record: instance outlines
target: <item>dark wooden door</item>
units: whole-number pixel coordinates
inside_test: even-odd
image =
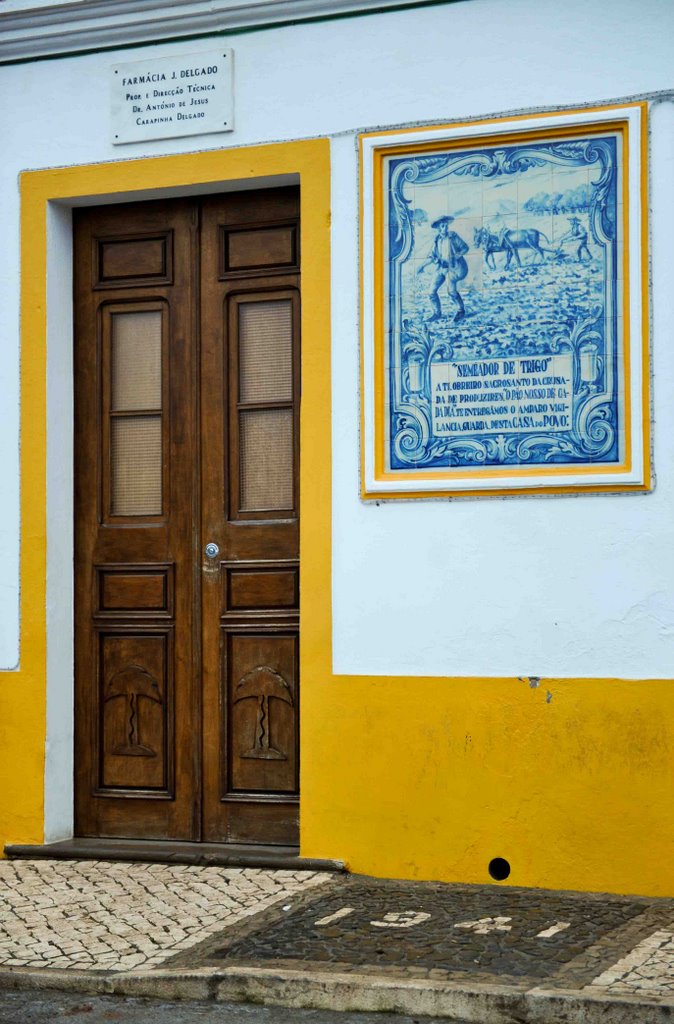
[[[204,475],[202,491],[202,544],[213,543],[220,549],[217,557],[204,557],[203,578],[204,780],[203,835],[208,840],[254,841],[262,830],[267,842],[282,843],[297,835],[298,755],[298,679],[299,545],[298,526],[299,358],[298,193],[293,189],[208,199],[203,206],[202,251],[202,382],[201,429]]]
[[[278,189],[179,201],[131,204],[75,212],[75,265],[76,833],[97,836],[294,844],[298,833],[298,602],[299,314],[298,190]]]

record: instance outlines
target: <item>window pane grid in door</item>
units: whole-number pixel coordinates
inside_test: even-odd
[[[292,350],[293,346],[292,309],[291,299],[274,300],[240,303],[238,307],[239,359],[239,402],[244,403],[279,402],[292,401],[293,394],[292,379]]]
[[[110,514],[117,516],[148,516],[162,514],[162,329],[163,313],[158,309],[136,310],[112,313],[110,319]]]
[[[110,422],[111,480],[111,515],[142,516],[162,514],[162,419],[160,415],[142,416],[115,416]]]
[[[293,408],[241,410],[239,414],[239,449],[240,511],[292,510],[294,506],[293,479]]]
[[[116,411],[128,411],[144,409],[160,410],[162,402],[161,353],[162,329],[162,314],[160,310],[114,313],[111,318],[111,410]]]

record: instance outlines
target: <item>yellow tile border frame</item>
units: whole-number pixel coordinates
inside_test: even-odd
[[[46,602],[47,543],[47,328],[48,204],[71,206],[189,194],[227,188],[227,184],[259,179],[262,185],[299,179],[301,188],[301,237],[304,262],[302,328],[306,340],[302,360],[303,387],[301,428],[302,466],[301,490],[314,496],[304,507],[313,514],[305,517],[301,541],[303,547],[317,549],[304,568],[303,581],[309,592],[330,595],[330,524],[331,476],[329,449],[331,423],[329,402],[330,340],[330,150],[327,138],[23,172],[20,177],[21,215],[21,354],[20,429],[21,433],[20,664],[16,670],[0,671],[0,715],[3,725],[3,742],[0,757],[0,839],[4,842],[42,842],[44,837],[44,782],[46,733],[47,631]],[[321,622],[307,628],[324,636],[331,612],[329,607],[314,609],[305,601],[304,613]]]
[[[638,102],[417,128],[365,133],[359,137],[361,254],[361,492],[363,499],[411,498],[554,493],[648,491],[651,487],[649,372],[647,103]],[[383,269],[384,205],[383,169],[385,160],[391,156],[463,148],[472,142],[487,146],[556,137],[597,134],[614,131],[622,138],[623,278],[622,318],[624,322],[622,356],[624,370],[625,450],[621,465],[483,467],[474,469],[392,470],[387,465],[385,410],[386,403]]]

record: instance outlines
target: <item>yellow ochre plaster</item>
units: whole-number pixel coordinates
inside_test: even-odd
[[[674,802],[671,798],[674,740],[671,680],[582,680],[338,676],[332,673],[330,374],[330,165],[327,139],[26,173],[22,177],[22,426],[21,668],[0,677],[0,782],[0,837],[6,842],[40,842],[43,836],[46,652],[45,591],[46,537],[46,208],[49,201],[118,194],[127,199],[141,191],[298,172],[301,181],[303,273],[301,605],[301,761],[302,769],[301,850],[304,855],[344,859],[353,871],[393,877],[488,883],[487,863],[496,855],[508,859],[513,869],[507,884],[663,895],[674,891]]]

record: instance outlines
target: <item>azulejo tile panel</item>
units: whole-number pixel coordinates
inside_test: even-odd
[[[459,127],[362,137],[364,368],[364,496],[532,489],[647,488],[648,405],[645,394],[645,260],[642,231],[645,206],[644,105],[625,106],[494,123],[477,122]]]

